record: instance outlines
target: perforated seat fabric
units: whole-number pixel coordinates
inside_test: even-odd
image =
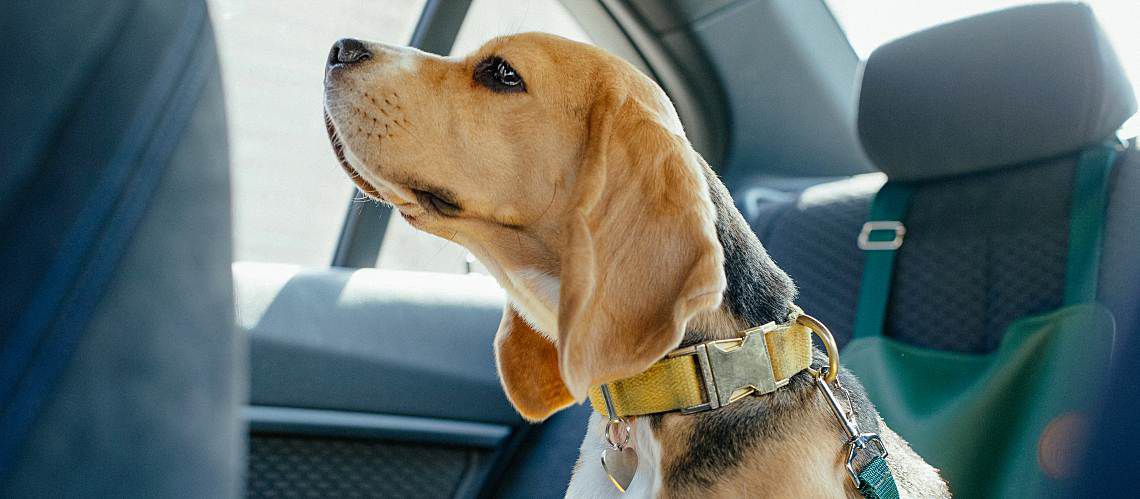
[[[774,202],[762,202],[760,209],[743,211],[759,214],[750,223],[776,264],[786,271],[796,283],[799,293],[797,302],[806,312],[826,323],[841,346],[851,337],[863,260],[862,252],[854,244],[868,211],[871,198],[886,179],[880,174],[866,174],[849,179],[820,184],[807,189],[791,200]]]
[[[894,181],[916,185],[907,219],[905,240],[897,255],[885,334],[910,344],[958,352],[989,352],[997,346],[1004,328],[1018,318],[1060,307],[1065,270],[1071,190],[1078,152],[1110,138],[1126,118],[1136,112],[1135,96],[1112,48],[1086,4],[1048,3],[1017,7],[963,19],[900,38],[875,50],[866,62],[860,93],[858,133],[869,158]],[[842,344],[851,337],[864,256],[855,243],[873,197],[885,177],[861,177],[815,186],[776,207],[745,207],[745,213],[766,214],[752,220],[771,255],[796,280],[802,307],[829,323]],[[1117,316],[1119,330],[1128,334],[1140,285],[1140,227],[1137,223],[1140,157],[1134,143],[1118,159],[1111,181],[1098,294]]]
[[[1067,239],[1069,192],[1075,160],[1070,157],[951,180],[916,192],[908,224],[911,228],[899,253],[886,334],[915,345],[961,352],[989,352],[995,348],[1006,325],[1019,317],[1056,308],[1061,303]],[[773,258],[795,280],[800,293],[797,303],[829,325],[842,347],[851,337],[864,256],[855,241],[869,210],[871,199],[885,178],[874,174],[814,186],[798,194],[795,200],[769,203],[751,223]],[[1140,286],[1140,225],[1140,154],[1134,143],[1117,163],[1113,176],[1100,278],[1100,298],[1116,315],[1120,334],[1130,334]]]
[[[455,486],[461,480],[474,451],[458,447],[436,447],[367,440],[318,438],[256,434],[250,437],[249,475],[246,498],[302,497],[325,498],[403,498],[444,499],[456,496]]]

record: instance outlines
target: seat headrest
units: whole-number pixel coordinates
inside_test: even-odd
[[[864,67],[858,112],[858,135],[869,158],[892,180],[906,181],[960,175],[1063,154],[1109,138],[1136,110],[1136,97],[1115,54],[1087,5],[1076,3],[1053,3],[1024,6],[980,15],[935,27],[885,44],[871,54]]]

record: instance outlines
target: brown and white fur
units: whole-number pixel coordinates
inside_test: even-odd
[[[374,199],[391,204],[412,226],[464,245],[483,262],[509,295],[495,343],[497,364],[507,396],[523,417],[534,422],[585,398],[589,386],[639,373],[678,346],[737,336],[742,329],[785,318],[796,293],[791,280],[772,261],[733,204],[722,182],[689,144],[675,111],[662,89],[629,64],[597,48],[545,34],[529,33],[493,39],[469,56],[444,58],[410,49],[354,41],[337,43],[325,69],[325,112],[328,131],[341,165],[360,189]],[[801,372],[782,390],[698,415],[665,414],[632,419],[640,468],[625,497],[859,497],[843,469],[843,433],[807,375]],[[891,452],[889,460],[903,497],[946,497],[949,492],[935,471],[881,421],[854,377],[843,371],[840,383],[862,428],[879,432]],[[604,420],[593,414],[567,495],[574,497],[619,497],[598,463]]]

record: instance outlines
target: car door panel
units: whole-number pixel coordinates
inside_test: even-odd
[[[493,361],[493,339],[504,302],[503,292],[490,277],[364,269],[307,269],[291,265],[239,262],[233,266],[238,325],[250,340],[250,403],[244,412],[251,433],[248,493],[252,496],[312,490],[324,496],[354,495],[453,497],[475,496],[503,465],[528,428],[505,399]]]
[[[251,403],[256,406],[300,407],[466,420],[511,425],[521,421],[503,394],[494,365],[492,343],[503,305],[503,293],[490,277],[472,275],[457,275],[365,269],[329,269],[307,270],[291,265],[240,263],[234,265],[239,325],[251,339]]]

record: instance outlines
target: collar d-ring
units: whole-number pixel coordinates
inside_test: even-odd
[[[801,313],[796,319],[797,322],[812,331],[816,336],[820,338],[825,348],[828,359],[828,367],[826,371],[822,373],[826,382],[830,384],[836,379],[839,371],[839,350],[832,334],[825,324],[809,315]]]

